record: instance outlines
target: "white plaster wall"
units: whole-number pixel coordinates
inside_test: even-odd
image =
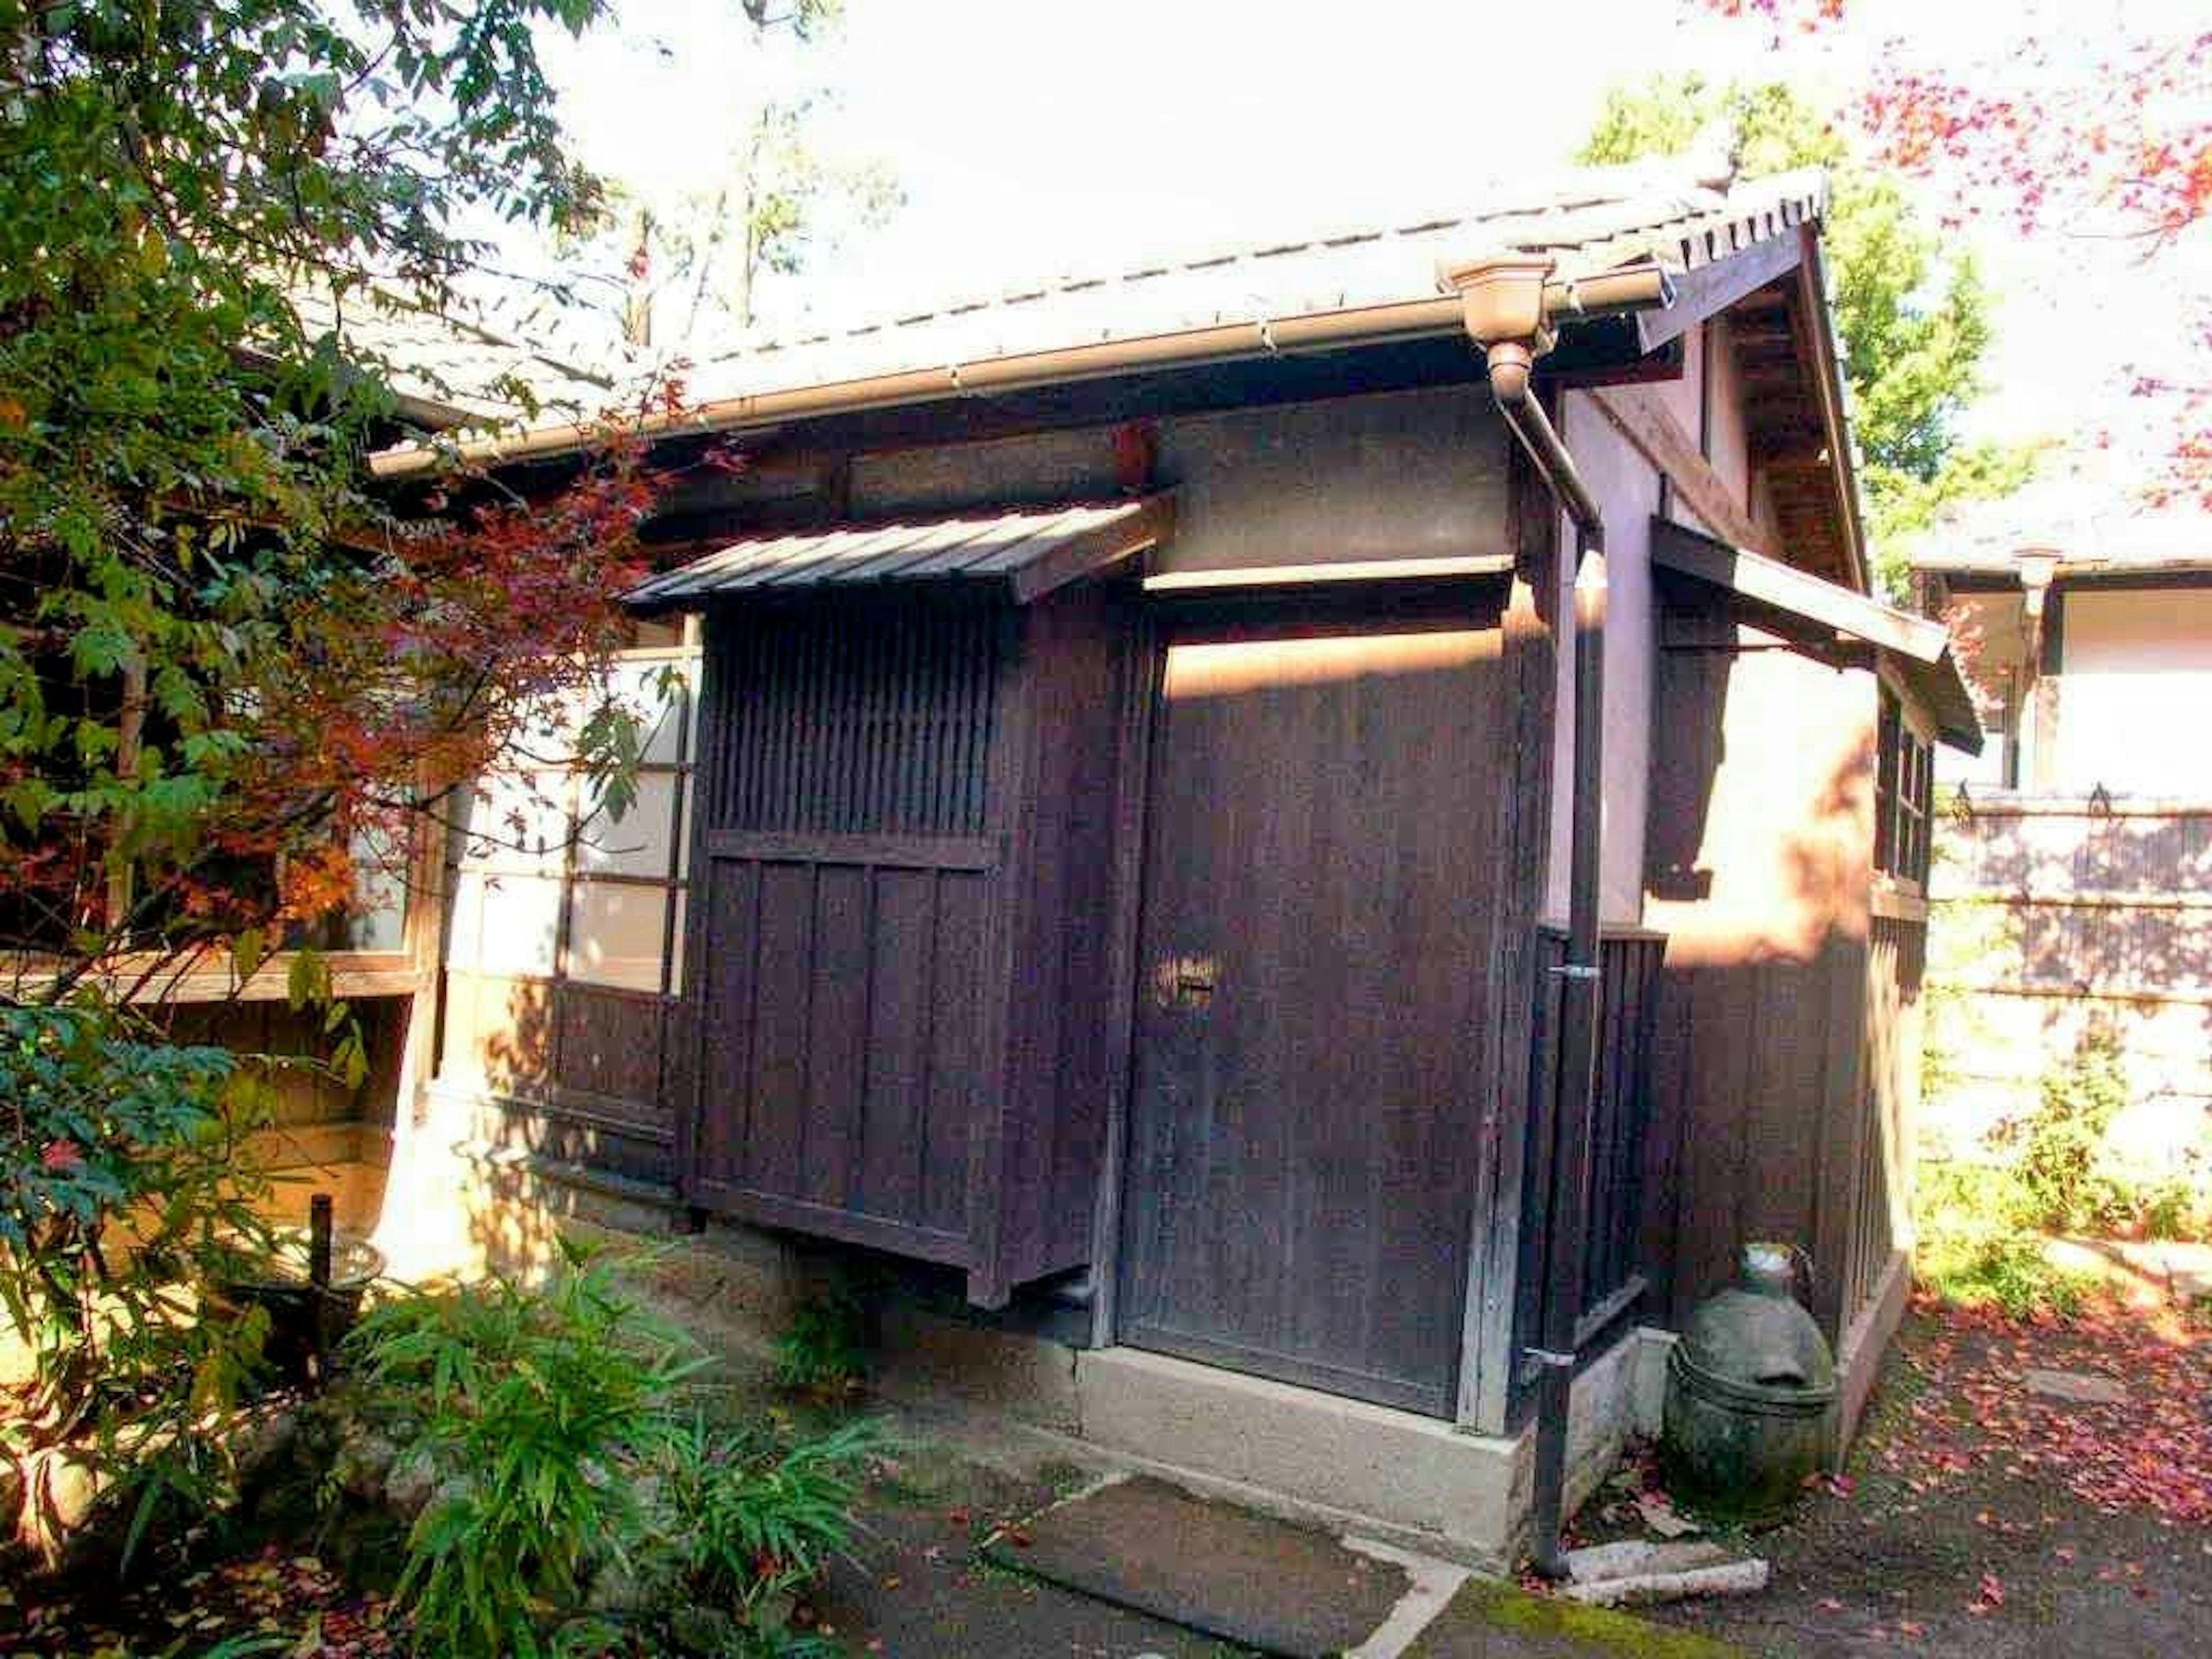
[[[1650,520],[1660,503],[1657,474],[1585,394],[1569,393],[1563,403],[1563,437],[1599,503],[1606,523],[1608,586],[1605,711],[1605,780],[1601,919],[1607,923],[1636,924],[1642,917],[1642,878],[1656,629],[1650,558]],[[1547,920],[1564,921],[1566,914],[1571,790],[1571,744],[1564,740],[1556,747]],[[1571,733],[1575,699],[1570,654],[1560,651],[1559,731]],[[1572,582],[1574,537],[1571,524],[1562,523],[1562,581]],[[1571,617],[1571,592],[1562,595],[1561,617]]]
[[[2078,587],[2064,592],[2055,786],[2071,792],[2102,786],[2111,792],[2164,796],[2212,794],[2212,742],[2205,741],[2204,728],[2212,719],[2212,589],[2132,589],[2112,591]]]

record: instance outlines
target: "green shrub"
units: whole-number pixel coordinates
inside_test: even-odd
[[[1923,1288],[1956,1305],[1997,1304],[2016,1320],[2042,1313],[2072,1314],[2081,1308],[2088,1281],[2049,1261],[2036,1218],[2043,1201],[2012,1166],[1931,1163],[1922,1166],[1915,1190],[1915,1273]]]
[[[576,1620],[595,1557],[624,1566],[646,1524],[637,1477],[680,1439],[670,1407],[672,1389],[696,1365],[678,1334],[650,1317],[620,1290],[610,1262],[564,1245],[565,1269],[536,1289],[500,1275],[458,1292],[406,1295],[374,1311],[349,1340],[373,1395],[411,1414],[441,1486],[414,1525],[395,1601],[410,1611],[418,1638],[433,1651],[461,1658],[547,1652],[541,1632]]]
[[[458,1291],[407,1294],[372,1313],[349,1340],[362,1394],[392,1425],[414,1425],[402,1457],[429,1456],[438,1490],[413,1527],[395,1601],[411,1619],[418,1650],[456,1659],[580,1650],[616,1641],[623,1625],[648,1625],[653,1652],[677,1648],[740,1656],[799,1654],[819,1646],[787,1627],[797,1595],[850,1535],[851,1510],[876,1433],[857,1422],[810,1438],[763,1425],[718,1428],[684,1409],[683,1383],[702,1364],[688,1340],[626,1294],[617,1262],[564,1243],[562,1268],[536,1288],[499,1275]],[[587,1611],[592,1587],[613,1574],[635,1588],[620,1613]]]
[[[2130,1208],[2124,1186],[2106,1166],[2106,1141],[2112,1122],[2129,1103],[2129,1087],[2118,1045],[2107,1035],[2093,1034],[2083,1041],[2070,1060],[2045,1075],[2035,1109],[1998,1126],[1990,1137],[1997,1146],[2014,1152],[2020,1181],[2033,1200],[2036,1224],[2059,1231],[2091,1231],[2108,1226]]]
[[[671,1576],[694,1601],[731,1610],[739,1627],[740,1646],[784,1656],[808,1651],[815,1644],[791,1632],[789,1619],[797,1595],[850,1540],[851,1512],[869,1456],[883,1443],[872,1425],[857,1421],[817,1437],[787,1440],[769,1428],[717,1431],[699,1419],[673,1443],[662,1487]]]
[[[21,1528],[55,1550],[58,1518],[41,1506],[58,1461],[78,1464],[111,1499],[132,1503],[126,1559],[164,1507],[198,1515],[227,1496],[233,1476],[226,1426],[259,1356],[266,1313],[216,1317],[204,1304],[204,1287],[234,1274],[270,1241],[261,1214],[270,1182],[252,1156],[249,1136],[267,1120],[268,1093],[224,1050],[167,1044],[121,1009],[0,1007],[0,1309],[30,1353],[32,1383],[17,1409],[0,1419],[0,1443],[26,1496]]]
[[[795,1310],[790,1325],[776,1342],[779,1374],[785,1386],[829,1395],[851,1391],[865,1373],[865,1313],[858,1297],[842,1288],[807,1300]]]

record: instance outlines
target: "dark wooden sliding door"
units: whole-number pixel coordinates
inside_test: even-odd
[[[1493,941],[1490,826],[1502,777],[1496,630],[1486,616],[1366,622],[1297,629],[1248,621],[1171,634],[1152,743],[1119,1319],[1121,1339],[1137,1346],[1439,1416],[1454,1410],[1478,1146],[1484,1016]]]

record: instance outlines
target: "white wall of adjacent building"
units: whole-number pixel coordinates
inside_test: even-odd
[[[2049,776],[2057,789],[2146,795],[2212,795],[2212,588],[2075,588],[2064,593],[2056,749]]]

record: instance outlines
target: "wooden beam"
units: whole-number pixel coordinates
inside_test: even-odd
[[[1757,524],[1659,398],[1638,387],[1593,392],[1590,396],[1607,418],[1671,484],[1681,501],[1721,539],[1771,557],[1778,556],[1769,537]]]
[[[1512,554],[1463,556],[1364,561],[1280,566],[1228,568],[1220,569],[1170,573],[1146,577],[1142,586],[1147,593],[1178,593],[1338,586],[1346,584],[1448,580],[1510,576],[1516,563]]]
[[[1648,353],[1796,268],[1803,254],[1798,236],[1785,232],[1752,245],[1749,248],[1697,267],[1675,281],[1675,301],[1663,309],[1638,313],[1636,323],[1640,346]]]
[[[1547,893],[1558,667],[1556,641],[1562,594],[1558,505],[1520,445],[1509,448],[1508,516],[1517,562],[1512,594],[1500,623],[1512,762],[1511,787],[1499,792],[1487,833],[1499,911],[1497,956],[1481,1018],[1489,1034],[1492,1074],[1484,1103],[1464,1308],[1457,1420],[1487,1434],[1505,1434],[1510,1423],[1517,1356],[1513,1345],[1522,1224],[1522,1201],[1529,1125],[1530,1051],[1538,990],[1538,924]]]
[[[1822,262],[1817,233],[1811,225],[1804,225],[1796,233],[1803,252],[1796,269],[1796,319],[1808,366],[1808,379],[1817,401],[1831,460],[1837,512],[1845,562],[1851,584],[1863,593],[1870,588],[1865,534],[1850,471],[1854,464],[1843,391],[1842,371],[1830,325]]]
[[[1945,654],[1948,636],[1942,623],[1897,611],[1844,586],[1747,550],[1727,545],[1666,520],[1653,520],[1652,558],[1656,566],[1689,576],[1770,610],[1864,641],[1920,663],[1935,664]]]
[[[1173,498],[1161,494],[1141,501],[1134,512],[1066,543],[1013,572],[1009,581],[1014,603],[1027,605],[1073,580],[1101,574],[1167,538],[1173,525]]]

